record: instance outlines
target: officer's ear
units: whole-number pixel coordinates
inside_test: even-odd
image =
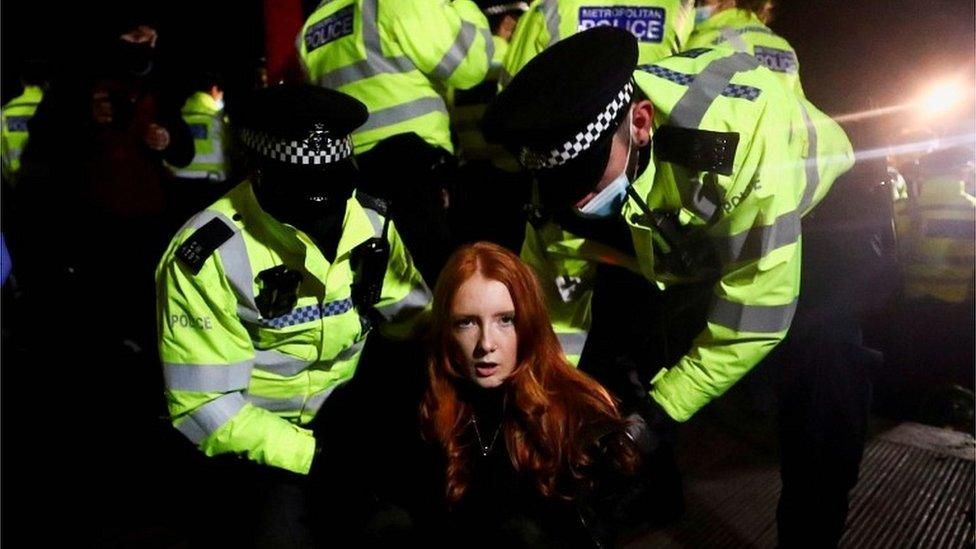
[[[634,141],[638,147],[646,146],[649,142],[652,136],[653,130],[652,126],[654,111],[653,105],[648,99],[643,99],[632,105],[632,128]]]

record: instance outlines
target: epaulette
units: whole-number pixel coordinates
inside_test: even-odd
[[[220,246],[234,235],[234,231],[224,222],[220,219],[215,217],[194,232],[177,250],[175,254],[176,258],[189,268],[194,275],[198,274],[208,257]]]
[[[375,197],[357,190],[356,195],[356,199],[362,207],[373,210],[382,216],[387,217],[390,205],[389,201]]]
[[[695,171],[712,172],[727,176],[732,175],[734,160],[740,135],[736,132],[719,132],[665,125],[657,129],[653,136],[655,158],[673,163]]]

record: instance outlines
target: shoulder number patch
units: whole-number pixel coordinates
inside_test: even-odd
[[[194,275],[198,274],[208,257],[221,245],[234,235],[234,231],[218,218],[214,218],[193,233],[177,250],[175,254],[176,258],[189,268]]]

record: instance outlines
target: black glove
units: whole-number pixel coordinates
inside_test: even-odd
[[[649,395],[645,395],[643,399],[630,414],[626,416],[627,425],[626,430],[628,437],[632,440],[643,455],[647,456],[656,452],[666,443],[672,443],[677,424]]]

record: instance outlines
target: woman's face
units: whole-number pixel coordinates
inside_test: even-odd
[[[483,388],[499,387],[513,372],[517,359],[517,336],[515,326],[515,308],[507,287],[499,281],[486,278],[477,272],[459,287],[451,305],[451,338],[454,344],[455,355],[464,371],[473,382]]]

